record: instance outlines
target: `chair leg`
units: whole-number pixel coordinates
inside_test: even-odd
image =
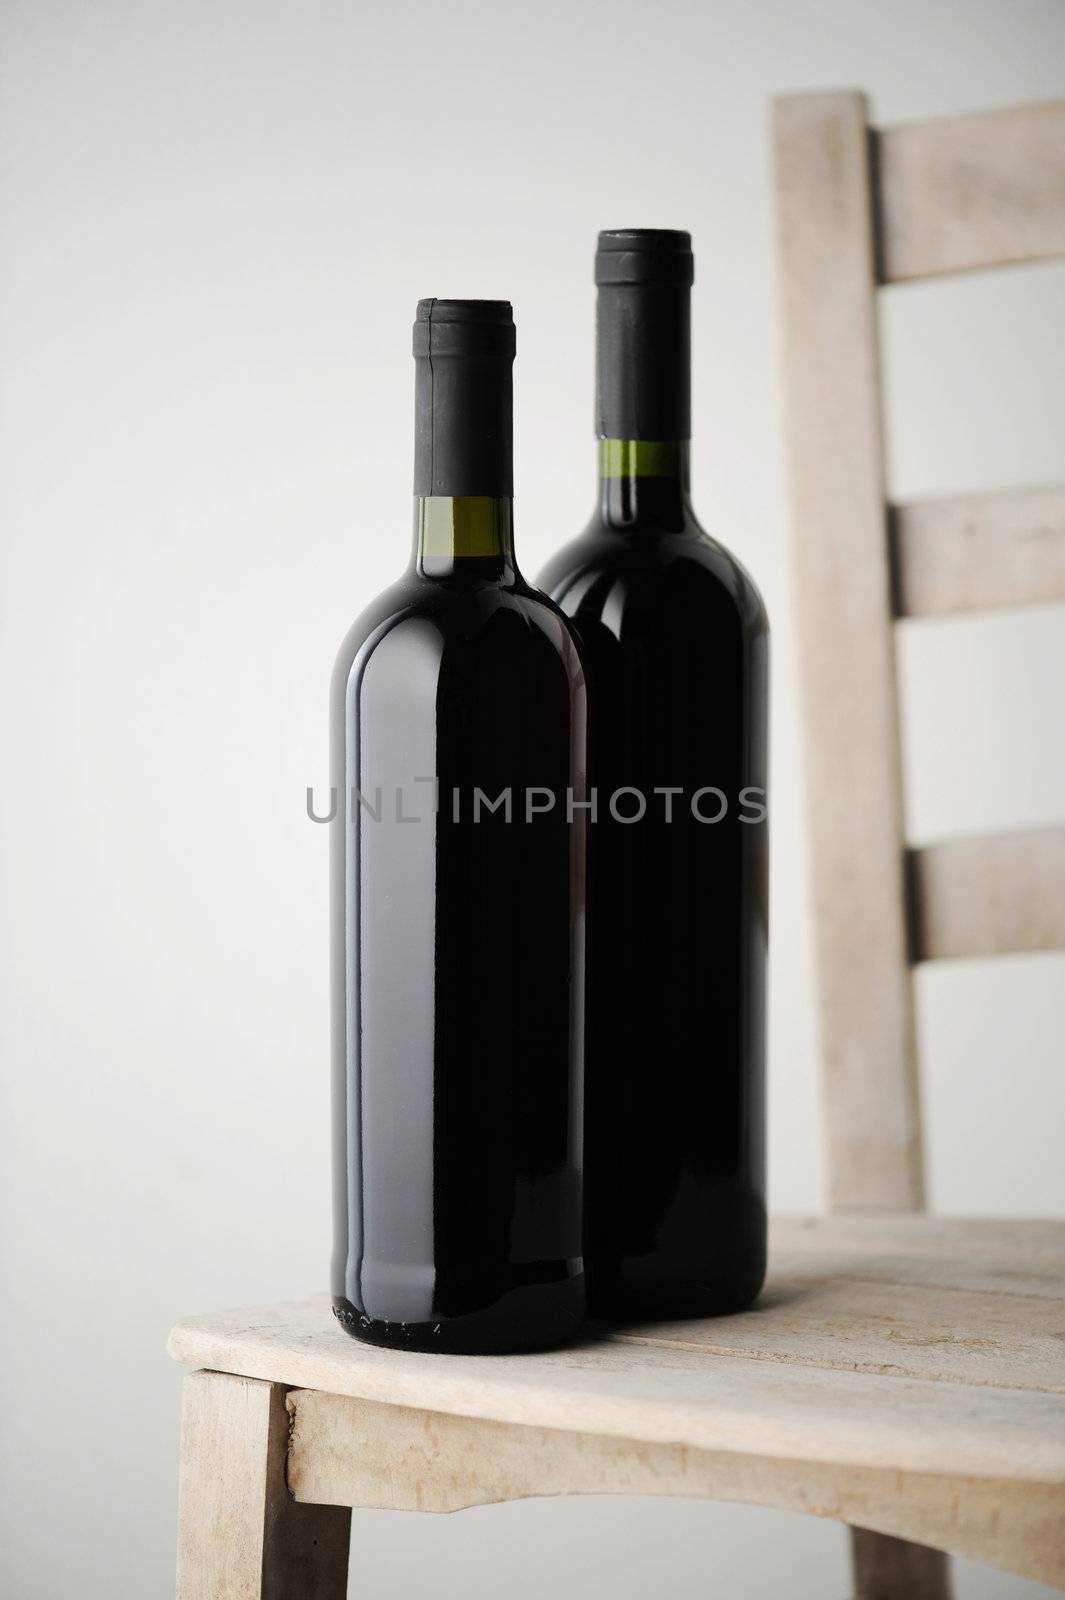
[[[952,1590],[948,1556],[936,1549],[865,1529],[852,1527],[850,1531],[855,1600],[951,1600]]]
[[[284,1386],[213,1372],[198,1372],[187,1376],[184,1386],[177,1577],[177,1600],[345,1600],[351,1511],[343,1507],[296,1504],[286,1483],[288,1423]]]

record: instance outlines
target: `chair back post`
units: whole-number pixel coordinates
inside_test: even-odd
[[[918,1210],[924,1205],[924,1189],[913,997],[908,945],[902,784],[881,407],[874,212],[865,97],[852,92],[786,97],[775,102],[773,127],[782,315],[785,428],[789,461],[808,816],[831,1206],[835,1209]]]

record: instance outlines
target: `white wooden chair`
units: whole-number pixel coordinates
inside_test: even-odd
[[[337,1600],[345,1594],[351,1506],[440,1511],[537,1494],[609,1493],[698,1496],[803,1510],[852,1525],[861,1600],[938,1600],[948,1591],[944,1551],[965,1554],[1065,1588],[1065,1223],[939,1221],[921,1215],[923,1185],[910,960],[1065,946],[1065,833],[951,844],[907,856],[903,837],[892,616],[1065,597],[1065,494],[939,502],[887,511],[884,487],[875,309],[877,283],[1065,252],[1065,105],[870,134],[860,94],[785,98],[775,110],[786,371],[833,1207],[839,1215],[773,1225],[769,1287],[758,1308],[737,1317],[608,1332],[573,1349],[525,1357],[453,1358],[384,1352],[357,1345],[333,1322],[326,1297],[185,1321],[171,1333],[170,1354],[188,1365],[183,1420],[178,1579],[180,1600]]]
[[[793,535],[804,703],[805,749],[828,1130],[831,1203],[835,1209],[919,1211],[925,1203],[911,961],[1065,948],[1065,829],[954,842],[905,852],[894,640],[894,618],[1065,599],[1065,490],[959,497],[889,507],[885,489],[876,298],[880,285],[1065,254],[1065,103],[878,131],[870,130],[862,94],[838,93],[785,97],[775,105],[774,134]],[[859,1536],[854,1546],[859,1593],[880,1593],[902,1555]],[[905,1552],[910,1578],[889,1591],[903,1593],[919,1570],[928,1596],[947,1593],[946,1567],[934,1553]]]

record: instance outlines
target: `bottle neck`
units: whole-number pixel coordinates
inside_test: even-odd
[[[690,450],[688,440],[657,441],[601,438],[599,442],[600,512],[602,522],[609,527],[623,529],[642,524],[666,531],[681,531],[690,519]]]
[[[413,341],[415,361],[415,570],[424,577],[504,583],[516,578],[513,555],[512,372],[515,350],[515,333],[510,302],[426,299],[419,302]]]
[[[416,495],[414,505],[414,565],[420,576],[432,578],[468,577],[483,581],[502,583],[513,581],[516,574],[513,539],[513,502],[510,497],[481,495],[433,495]]]

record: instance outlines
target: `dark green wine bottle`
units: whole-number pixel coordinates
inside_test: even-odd
[[[512,314],[508,302],[421,301],[413,335],[416,364],[415,545],[410,568],[355,624],[340,650],[332,691],[333,784],[342,799],[333,827],[335,1241],[332,1304],[345,1328],[370,1343],[433,1351],[488,1352],[550,1345],[572,1336],[583,1316],[581,1149],[585,724],[585,674],[569,625],[555,605],[524,581],[515,563],[512,532]]]
[[[756,1298],[765,1269],[764,1054],[767,912],[766,765],[768,629],[761,598],[742,566],[698,525],[689,489],[691,244],[689,234],[657,229],[601,233],[596,261],[600,504],[587,529],[552,560],[540,579],[577,627],[589,673],[592,783],[599,802],[591,837],[588,940],[586,1139],[587,1262],[592,1309],[615,1315],[699,1315],[738,1309]]]

